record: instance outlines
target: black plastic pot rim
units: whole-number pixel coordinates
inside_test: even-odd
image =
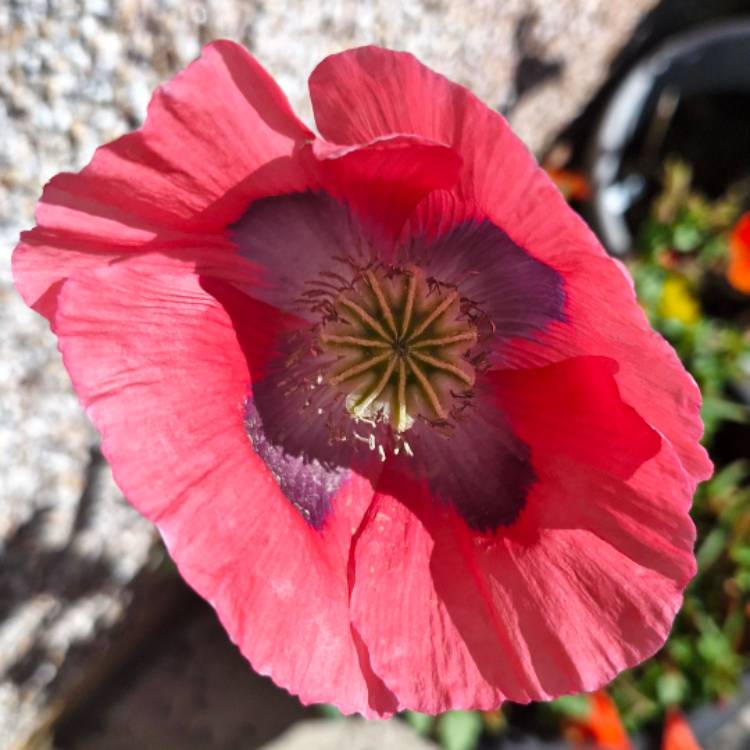
[[[737,19],[704,25],[670,38],[639,62],[625,77],[615,90],[604,111],[595,130],[587,155],[588,171],[592,194],[589,210],[592,224],[609,251],[616,255],[622,255],[632,248],[632,235],[626,224],[623,212],[613,205],[612,193],[607,190],[615,183],[625,149],[641,121],[643,110],[651,94],[659,85],[660,79],[676,61],[688,59],[704,48],[721,41],[747,37],[748,57],[750,61],[750,16]],[[750,64],[737,74],[747,79],[750,93]]]

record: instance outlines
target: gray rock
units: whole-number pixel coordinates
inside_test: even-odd
[[[731,720],[726,722],[724,726],[715,733],[705,744],[705,750],[750,750],[750,702],[737,711]]]
[[[689,717],[699,743],[704,750],[750,750],[750,673],[746,673],[737,694],[721,705],[709,705],[698,710]]]
[[[162,605],[171,599],[171,581],[176,581],[175,574],[163,570],[163,556],[150,526],[124,502],[105,463],[94,454],[93,460],[87,457],[81,472],[72,476],[85,485],[75,501],[67,502],[67,486],[60,484],[55,495],[45,495],[55,487],[42,487],[38,494],[27,498],[21,509],[2,507],[5,525],[2,540],[2,567],[0,571],[0,749],[23,747],[26,741],[40,732],[85,691],[94,688],[101,677],[118,663],[117,649],[109,650],[116,641],[119,649],[142,627],[130,633],[117,632],[127,613],[134,615],[133,601],[145,587],[150,589],[163,579],[157,604],[142,601],[140,617],[149,620],[162,612]]]
[[[139,581],[157,554],[153,529],[127,506],[100,467],[90,471],[90,450],[97,440],[76,402],[45,322],[25,308],[11,287],[9,258],[20,230],[32,224],[33,209],[44,182],[59,171],[82,168],[97,147],[141,123],[150,91],[197,55],[202,44],[215,37],[230,37],[247,45],[284,87],[298,113],[310,120],[305,77],[324,55],[367,42],[411,50],[430,65],[471,88],[491,106],[504,110],[533,151],[540,152],[577,113],[607,75],[608,65],[654,0],[613,3],[609,0],[570,0],[554,3],[537,0],[477,0],[384,0],[378,3],[307,4],[301,0],[267,0],[261,4],[220,0],[58,0],[0,2],[0,254],[0,613],[0,748],[13,747],[60,710],[77,676],[85,682],[97,644],[118,630]],[[88,479],[99,483],[83,493]]]
[[[343,720],[326,720],[308,721],[296,725],[275,741],[263,746],[262,750],[380,750],[384,748],[391,750],[435,750],[436,745],[419,736],[405,724],[397,720],[375,721],[366,721],[359,719],[347,719]]]
[[[108,691],[101,693],[80,711],[79,718],[55,737],[55,744],[67,750],[118,750],[176,748],[183,750],[249,750],[260,747],[280,734],[292,723],[315,715],[312,710],[303,708],[298,701],[266,678],[253,673],[220,626],[213,610],[203,603],[199,606],[192,605],[182,619],[150,642],[122,673],[113,677]]]

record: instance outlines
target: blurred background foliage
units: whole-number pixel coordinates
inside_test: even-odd
[[[638,235],[636,251],[628,262],[641,303],[655,328],[671,342],[703,392],[704,442],[717,468],[713,478],[699,487],[692,510],[698,533],[696,552],[699,572],[689,587],[670,639],[660,653],[641,667],[623,674],[610,688],[627,727],[634,729],[661,716],[668,707],[692,708],[704,702],[726,699],[736,690],[740,676],[750,663],[750,480],[750,294],[745,293],[750,274],[750,234],[746,230],[750,200],[750,179],[737,182],[716,198],[710,200],[692,185],[692,170],[688,163],[672,158],[665,161],[661,191],[656,197]]]

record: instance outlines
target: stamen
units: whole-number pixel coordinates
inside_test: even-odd
[[[409,277],[406,302],[404,310],[401,333],[403,339],[406,335],[410,324],[414,306],[417,282],[417,277],[415,273],[411,273]]]
[[[328,343],[345,345],[349,345],[357,347],[370,348],[391,348],[391,342],[374,339],[368,339],[359,337],[343,335],[337,335],[322,333],[320,337],[323,343]]]
[[[458,334],[436,338],[424,339],[411,343],[409,348],[414,349],[432,347],[442,347],[447,346],[464,341],[476,342],[477,338],[476,330],[472,330]]]
[[[396,402],[396,421],[395,428],[399,433],[407,429],[409,420],[407,415],[406,392],[406,366],[403,358],[399,358],[399,363],[398,382]]]
[[[397,359],[395,355],[391,353],[391,357],[385,370],[373,389],[365,398],[352,409],[353,413],[358,416],[367,414],[367,409],[379,396],[387,384],[397,363]]]
[[[357,315],[369,326],[380,335],[383,339],[387,341],[391,338],[378,321],[373,318],[366,310],[356,303],[344,297],[340,297],[339,302]]]

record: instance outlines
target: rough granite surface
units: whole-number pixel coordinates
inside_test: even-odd
[[[294,698],[274,685],[269,678],[254,674],[227,637],[209,606],[201,603],[189,608],[179,623],[161,631],[130,665],[127,674],[98,695],[94,711],[88,711],[68,730],[63,729],[56,738],[55,750],[121,750],[175,748],[182,750],[255,750],[278,736],[291,724],[315,716],[315,710],[305,708]]]
[[[358,718],[334,721],[328,720],[308,721],[297,724],[276,740],[263,746],[260,750],[373,750],[384,748],[391,750],[437,750],[437,745],[417,735],[405,724],[395,720],[387,721],[365,721]]]
[[[750,747],[750,704],[746,704],[738,713],[731,722],[729,722],[711,737],[705,746],[705,750],[748,750]]]
[[[9,260],[20,230],[32,224],[33,208],[44,183],[57,171],[78,169],[89,160],[95,147],[141,124],[152,88],[197,56],[202,44],[216,37],[230,37],[247,45],[283,86],[297,112],[310,121],[305,79],[322,56],[356,44],[373,43],[412,51],[430,65],[471,88],[491,106],[504,111],[531,149],[539,153],[578,112],[606,77],[609,63],[656,0],[615,3],[608,0],[475,0],[408,0],[304,2],[300,0],[0,0],[0,417],[0,749],[19,746],[53,702],[63,701],[61,673],[87,673],[79,645],[93,643],[122,620],[131,597],[133,581],[156,553],[154,530],[123,502],[105,467],[90,459],[96,439],[71,390],[46,323],[25,307],[11,287]]]

